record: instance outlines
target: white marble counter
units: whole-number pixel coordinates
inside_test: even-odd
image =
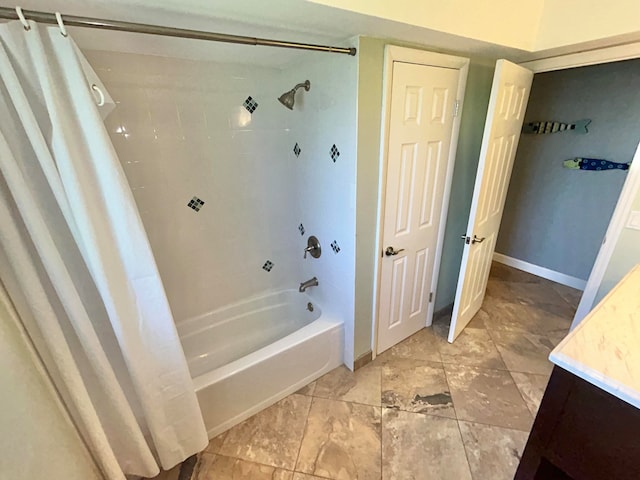
[[[555,364],[640,409],[640,265],[637,265],[552,352],[549,358]]]

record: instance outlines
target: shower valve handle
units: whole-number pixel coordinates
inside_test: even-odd
[[[304,259],[308,258],[307,257],[307,253],[310,253],[313,258],[319,258],[321,254],[321,248],[320,244],[318,240],[315,236],[310,236],[307,242],[307,246],[304,250]]]

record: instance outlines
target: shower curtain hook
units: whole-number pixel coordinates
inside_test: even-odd
[[[96,91],[97,92],[99,96],[99,100],[97,104],[100,107],[105,105],[105,98],[104,94],[96,84],[92,84],[91,86],[92,90]]]
[[[23,25],[25,31],[29,31],[31,28],[23,13],[22,8],[18,6],[15,8],[18,18]]]
[[[60,12],[55,12],[55,16],[62,35],[63,37],[67,37],[68,36],[65,25],[64,24]]]

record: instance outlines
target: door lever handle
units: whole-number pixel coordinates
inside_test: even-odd
[[[486,238],[487,237],[478,238],[475,234],[471,242],[473,244],[478,243],[482,243]]]
[[[406,249],[393,250],[395,249],[391,246],[390,246],[386,248],[385,253],[386,256],[394,256],[405,250]]]

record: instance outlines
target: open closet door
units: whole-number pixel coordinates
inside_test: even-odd
[[[494,76],[485,127],[467,231],[463,237],[465,242],[449,334],[448,341],[453,342],[481,307],[484,297],[491,264],[514,160],[533,79],[533,72],[505,60],[498,60]]]

